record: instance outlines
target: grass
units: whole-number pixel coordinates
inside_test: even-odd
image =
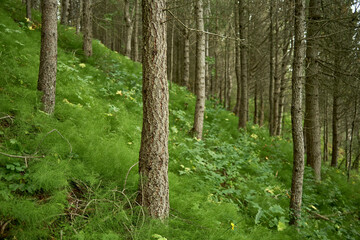
[[[40,47],[40,29],[30,30],[24,16],[25,8],[17,1],[4,0],[0,4],[0,117],[8,117],[0,120],[0,151],[15,155],[38,155],[46,158],[28,159],[28,168],[23,160],[0,155],[0,223],[3,229],[0,238],[9,239],[162,239],[243,239],[360,239],[359,208],[360,196],[358,175],[354,175],[349,184],[342,171],[323,166],[323,182],[314,183],[311,168],[306,168],[304,186],[303,217],[298,231],[288,225],[288,211],[292,165],[292,144],[288,135],[281,138],[270,138],[266,130],[255,125],[249,125],[246,131],[237,131],[237,117],[211,101],[207,101],[204,131],[204,141],[198,141],[187,134],[192,126],[195,97],[184,88],[174,84],[170,92],[170,133],[169,148],[170,218],[164,222],[147,218],[142,208],[134,203],[138,181],[137,163],[140,143],[142,111],[141,90],[141,65],[107,49],[99,41],[93,40],[94,56],[86,60],[81,50],[82,40],[73,29],[59,25],[59,44],[56,108],[54,116],[50,116],[40,111],[40,95],[36,89]],[[330,221],[315,218],[317,214],[328,215]],[[39,14],[34,12],[34,25],[40,22]]]

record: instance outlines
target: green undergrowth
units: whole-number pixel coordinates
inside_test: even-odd
[[[0,238],[11,239],[188,239],[356,239],[360,239],[359,208],[359,178],[355,175],[348,183],[342,171],[324,167],[322,183],[314,183],[311,169],[306,168],[304,184],[303,214],[298,231],[288,225],[288,212],[292,167],[292,145],[289,137],[270,138],[266,130],[255,125],[249,125],[246,131],[237,131],[237,118],[211,101],[207,102],[205,117],[204,140],[199,141],[188,134],[192,126],[195,97],[184,88],[173,84],[170,90],[170,132],[169,149],[170,217],[165,222],[149,219],[143,209],[135,203],[138,180],[137,165],[140,142],[142,111],[141,88],[141,65],[105,48],[99,41],[93,40],[94,56],[88,59],[83,58],[81,36],[76,35],[74,29],[59,25],[59,43],[56,107],[54,115],[49,116],[40,110],[40,94],[36,90],[40,45],[39,14],[34,12],[34,22],[28,22],[23,17],[25,10],[19,1],[4,0],[0,2],[0,152],[18,156],[36,156],[40,158],[17,158],[0,155]],[[328,220],[318,218],[324,215]]]

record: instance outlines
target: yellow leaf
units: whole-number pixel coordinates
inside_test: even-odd
[[[233,223],[231,223],[231,229],[234,230],[235,226],[235,224]]]

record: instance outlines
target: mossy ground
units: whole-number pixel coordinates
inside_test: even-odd
[[[204,141],[198,141],[187,134],[192,125],[195,97],[182,87],[173,85],[170,91],[170,110],[169,173],[171,210],[169,219],[163,222],[147,218],[142,208],[134,203],[138,181],[137,165],[140,143],[142,112],[141,89],[141,65],[105,48],[99,41],[93,41],[94,57],[84,59],[81,49],[81,36],[76,35],[74,29],[59,25],[59,44],[56,108],[55,114],[51,117],[41,111],[40,96],[36,89],[40,47],[39,13],[34,12],[34,30],[29,29],[29,25],[24,18],[25,9],[19,1],[3,0],[0,4],[0,117],[5,117],[0,120],[0,152],[22,156],[35,154],[46,158],[28,159],[28,168],[23,160],[0,155],[0,223],[2,227],[0,238],[9,239],[80,239],[158,239],[162,236],[168,239],[214,239],[360,239],[359,208],[360,202],[359,179],[356,173],[348,183],[343,172],[324,166],[322,183],[314,183],[311,169],[306,168],[304,187],[303,218],[298,231],[288,225],[288,211],[292,165],[292,146],[289,135],[282,138],[269,138],[265,128],[249,125],[247,131],[237,131],[237,117],[211,101],[207,102],[204,131]],[[329,216],[329,221],[315,218],[317,214]]]

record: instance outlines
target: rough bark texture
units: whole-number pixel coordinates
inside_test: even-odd
[[[92,56],[92,23],[91,4],[91,0],[83,0],[83,48],[85,56],[88,57]]]
[[[304,43],[305,21],[305,0],[295,0],[295,31],[294,56],[292,78],[292,104],[291,108],[292,124],[293,146],[293,170],[291,192],[290,209],[291,213],[290,218],[290,224],[296,225],[301,215],[302,193],[303,185],[304,163],[304,152],[303,129],[302,122],[303,118],[302,113],[302,81],[304,69],[304,60],[305,52]]]
[[[147,209],[148,213],[151,217],[163,219],[168,217],[169,213],[168,157],[168,136],[169,120],[168,102],[169,98],[167,78],[167,62],[166,23],[165,0],[142,0],[143,24],[143,74],[143,87],[142,91],[143,97],[143,123],[139,161],[140,185],[139,187],[141,204]]]
[[[245,41],[241,43],[240,49],[241,67],[241,97],[240,101],[239,122],[238,127],[241,128],[246,128],[248,109],[248,81],[247,76],[248,78],[247,67],[247,44],[246,39]],[[245,7],[244,0],[240,0],[239,3],[239,31],[240,39],[242,39],[243,40],[247,38],[246,29],[246,12]]]
[[[279,19],[278,21],[279,15],[278,11],[279,6],[278,5],[278,1],[275,1],[275,30],[274,49],[275,47],[274,66],[274,91],[273,106],[272,123],[272,127],[273,135],[276,135],[278,127],[278,123],[279,113],[280,94],[281,84],[281,79],[279,76],[279,53],[278,55],[279,47]]]
[[[187,87],[188,90],[190,90],[189,80],[190,68],[190,54],[189,56],[190,48],[190,39],[189,30],[186,28],[184,28],[184,62],[183,85]],[[188,21],[185,21],[186,25],[188,25]]]
[[[196,5],[196,23],[198,31],[197,34],[197,51],[196,62],[197,60],[196,69],[196,97],[197,95],[195,110],[194,123],[193,130],[195,135],[198,139],[202,139],[203,125],[204,120],[205,102],[205,97],[206,99],[205,92],[205,36],[204,31],[203,8],[203,4],[202,0],[197,0]]]
[[[55,105],[56,76],[57,70],[57,0],[50,0],[46,1],[42,1],[42,17],[41,40],[40,61],[38,82],[37,89],[43,92],[42,101],[43,105],[43,109],[46,113],[50,114],[54,111]]]
[[[66,25],[68,24],[69,8],[69,0],[62,0],[61,3],[61,24]]]
[[[31,7],[32,7],[31,4],[32,3],[31,0],[26,0],[26,17],[30,20],[32,20]]]
[[[307,161],[314,170],[316,182],[321,180],[321,132],[319,115],[319,98],[318,65],[317,60],[318,56],[317,37],[320,34],[319,29],[318,22],[321,18],[320,5],[320,0],[310,0],[309,5],[309,13],[307,33],[306,65],[306,72],[305,89],[306,95],[305,124],[306,140],[307,146],[306,150],[307,156]]]

